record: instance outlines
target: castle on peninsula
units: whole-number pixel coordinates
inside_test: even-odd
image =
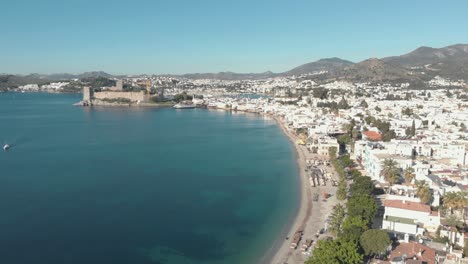
[[[99,91],[95,91],[90,86],[83,87],[83,99],[78,105],[84,106],[103,105],[126,104],[137,104],[146,103],[150,102],[151,92],[151,85],[146,84],[146,90],[142,91],[125,91],[123,88],[123,80],[117,80],[115,86],[106,88],[105,90]],[[156,96],[162,97],[164,96],[163,91]]]

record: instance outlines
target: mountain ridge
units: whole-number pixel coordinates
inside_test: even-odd
[[[164,76],[178,78],[202,79],[238,80],[249,79],[253,80],[277,77],[286,77],[295,75],[310,74],[321,72],[328,72],[325,74],[326,79],[340,79],[358,81],[379,81],[405,79],[412,80],[420,78],[426,79],[438,75],[449,78],[468,80],[468,44],[455,44],[446,47],[436,48],[425,46],[421,46],[410,52],[399,56],[391,56],[378,59],[376,58],[370,58],[357,63],[336,57],[324,58],[298,66],[287,71],[278,73],[267,71],[260,73],[238,73],[227,71],[212,73],[162,74],[152,76]],[[61,73],[55,74],[32,74],[26,75],[0,74],[0,77],[13,76],[18,79],[24,78],[29,80],[33,79],[54,81],[65,80],[102,77],[107,78],[119,78],[126,75],[114,75],[101,71],[91,71],[78,74]]]

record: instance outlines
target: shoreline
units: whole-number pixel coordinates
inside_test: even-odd
[[[108,102],[97,100],[99,101],[93,101],[90,103],[83,101],[78,102],[73,104],[73,106],[86,108],[99,107],[130,108],[140,108],[138,107],[147,108],[162,108],[167,107],[167,108],[171,107],[171,108],[175,105],[171,103],[149,103],[145,102],[141,103],[124,103]]]
[[[326,185],[319,185],[315,187],[311,187],[308,179],[308,174],[305,170],[307,167],[307,160],[312,159],[327,160],[329,156],[322,156],[315,154],[309,153],[306,147],[296,144],[297,136],[287,128],[284,120],[280,117],[271,114],[259,112],[252,112],[239,110],[233,111],[230,109],[214,108],[212,109],[241,113],[261,115],[273,119],[293,146],[298,170],[299,184],[298,188],[299,202],[297,205],[295,213],[278,233],[276,238],[270,245],[260,258],[258,263],[265,264],[303,264],[310,256],[303,255],[300,245],[307,239],[311,239],[315,242],[328,236],[326,232],[323,234],[318,232],[326,227],[326,220],[333,210],[333,206],[337,204],[336,193],[337,187]],[[291,241],[295,232],[299,230],[303,230],[303,236],[296,249],[290,249]],[[325,172],[329,174],[336,180],[336,173],[332,167],[318,166]],[[329,198],[325,199],[321,198],[316,201],[312,200],[313,193],[318,194],[320,198],[322,193],[327,193]],[[312,244],[312,253],[315,244]],[[213,110],[209,107],[208,110]]]
[[[288,139],[293,146],[295,152],[299,181],[298,180],[299,202],[295,214],[286,225],[275,242],[274,242],[272,246],[266,253],[261,262],[265,264],[270,263],[284,263],[287,258],[292,255],[290,244],[291,240],[286,240],[285,237],[291,237],[299,229],[304,229],[304,225],[308,218],[308,213],[310,212],[312,205],[309,201],[310,193],[306,179],[305,169],[306,169],[305,155],[296,143],[294,135],[291,134],[286,127],[283,120],[278,117],[271,115],[267,115],[273,118],[283,133]]]

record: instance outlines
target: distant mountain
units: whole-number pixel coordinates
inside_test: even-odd
[[[414,76],[406,69],[397,65],[392,64],[376,58],[371,58],[347,67],[342,70],[335,73],[335,77],[338,79],[342,79],[354,81],[376,82],[383,81],[392,81],[401,80],[414,79]]]
[[[437,75],[453,79],[463,79],[468,81],[468,44],[458,44],[442,48],[421,47],[405,55],[383,58],[384,62],[392,63],[399,66],[412,69],[419,68],[431,77]]]
[[[260,73],[236,73],[230,72],[208,73],[199,73],[187,74],[175,76],[173,77],[180,77],[192,79],[209,79],[232,80],[250,80],[265,79],[275,77],[278,75],[270,71],[266,71],[268,72]]]
[[[236,73],[232,72],[206,73],[198,73],[178,75],[163,75],[178,78],[201,79],[240,80],[256,80],[277,77],[284,77],[312,73],[322,71],[326,71],[329,73],[318,76],[307,77],[324,81],[343,79],[353,81],[395,81],[399,80],[406,81],[426,81],[438,75],[442,77],[453,79],[463,79],[468,82],[468,44],[458,44],[442,48],[421,47],[407,54],[379,59],[373,58],[356,63],[338,58],[327,58],[301,65],[288,71],[281,73],[274,73],[270,71],[259,73]],[[102,71],[95,71],[79,74],[66,74],[68,73],[45,75],[35,74],[25,75],[0,75],[0,87],[16,86],[31,83],[43,83],[62,80],[96,78],[100,77],[107,78],[121,78],[126,76],[120,76],[112,75]]]
[[[44,75],[44,78],[46,78],[50,80],[69,80],[74,79],[93,78],[101,77],[108,78],[113,78],[114,76],[105,72],[101,71],[94,71],[92,72],[87,72],[80,74],[70,74],[66,73],[58,74]]]
[[[94,72],[88,72],[80,74],[69,74],[65,73],[61,74],[52,74],[48,75],[42,74],[17,75],[7,74],[0,74],[0,90],[7,88],[16,88],[16,87],[28,84],[36,84],[40,85],[47,84],[52,82],[61,81],[66,81],[74,79],[87,79],[89,82],[89,79],[111,78],[119,77],[121,76],[114,76],[104,72],[100,71],[96,71]]]
[[[0,77],[0,89],[9,88],[16,88],[16,87],[28,84],[37,84],[41,85],[50,82],[48,79],[40,75],[36,74],[25,75],[25,76],[21,75],[1,74]]]
[[[435,48],[427,47],[423,46],[409,53],[399,56],[395,56],[381,59],[386,62],[408,67],[414,67],[437,63],[442,62],[449,63],[460,62],[468,59],[468,45],[464,44],[459,44],[441,48]]]
[[[261,73],[236,73],[230,72],[208,73],[199,73],[179,75],[174,77],[180,77],[194,79],[210,79],[233,80],[239,80],[248,79],[252,80],[261,79],[271,78],[281,76],[288,76],[306,74],[320,71],[324,71],[335,72],[353,64],[353,62],[348,61],[337,58],[328,58],[324,59],[321,59],[317,61],[305,64],[295,68],[289,71],[281,73],[274,73],[270,71],[265,72]]]
[[[334,57],[335,58],[329,58],[321,59],[317,61],[301,65],[289,71],[282,73],[283,76],[296,75],[306,74],[321,71],[336,72],[344,69],[345,68],[354,64],[353,62]]]

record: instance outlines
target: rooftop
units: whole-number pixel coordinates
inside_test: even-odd
[[[365,135],[369,140],[374,141],[381,141],[382,139],[382,135],[380,133],[372,131],[366,131],[361,134]]]
[[[397,208],[407,210],[424,212],[431,213],[431,209],[430,206],[421,203],[415,202],[406,201],[398,200],[387,200],[384,202],[384,206],[387,207]]]
[[[423,262],[427,262],[429,264],[435,264],[436,251],[424,245],[414,242],[407,243],[401,243],[395,247],[391,253],[390,258],[391,259],[405,255],[407,260],[411,259],[413,260],[415,259]],[[412,263],[418,263],[417,261]]]

